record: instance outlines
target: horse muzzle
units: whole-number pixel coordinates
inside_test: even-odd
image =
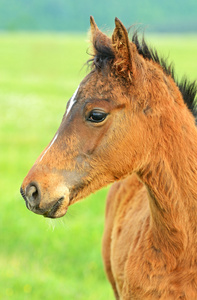
[[[28,174],[23,183],[20,189],[20,192],[25,201],[27,208],[34,213],[42,215],[49,218],[58,218],[63,216],[67,211],[69,204],[69,189],[62,183],[61,185],[61,181],[56,180],[56,176],[44,176],[45,182],[39,178],[32,178],[32,173]],[[47,177],[50,181],[45,181]]]

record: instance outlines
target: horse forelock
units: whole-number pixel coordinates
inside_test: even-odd
[[[109,44],[103,44],[102,41],[101,41],[97,39],[93,42],[93,46],[96,51],[96,53],[91,59],[87,61],[87,63],[92,65],[90,66],[99,70],[103,70],[108,64],[113,62],[115,58],[115,54],[112,48]]]

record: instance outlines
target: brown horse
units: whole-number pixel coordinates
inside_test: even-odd
[[[68,103],[66,112],[57,133],[48,146],[41,154],[23,181],[21,192],[26,202],[27,208],[36,213],[52,218],[62,217],[70,205],[108,184],[117,181],[112,187],[107,200],[106,221],[103,243],[103,255],[106,272],[117,299],[174,299],[197,300],[197,137],[195,100],[196,88],[195,84],[190,84],[185,80],[180,83],[175,83],[173,69],[152,50],[148,47],[144,40],[139,41],[138,34],[134,34],[131,43],[126,29],[119,20],[115,18],[115,29],[111,39],[101,32],[91,16],[91,33],[94,55],[91,61],[91,71],[83,80]]]

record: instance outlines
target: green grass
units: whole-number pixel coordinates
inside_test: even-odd
[[[58,128],[68,100],[85,74],[86,67],[82,69],[83,64],[88,58],[86,51],[88,46],[85,35],[25,34],[0,34],[0,41],[0,187],[0,300],[13,299],[17,300],[30,299],[64,299],[71,300],[76,299],[96,300],[113,299],[113,294],[104,274],[100,252],[104,218],[106,189],[100,191],[70,208],[66,216],[62,219],[51,221],[28,211],[19,193],[19,189],[24,177],[38,156],[51,139]],[[197,78],[197,64],[196,60],[197,46],[196,36],[160,36],[150,36],[151,43],[166,55],[170,54],[170,59],[174,60],[178,76],[185,73],[192,79]]]

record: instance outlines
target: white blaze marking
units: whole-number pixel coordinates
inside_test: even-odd
[[[66,116],[67,116],[73,106],[76,101],[76,99],[75,98],[79,89],[79,85],[76,91],[75,91],[71,99],[70,98],[70,102],[69,105],[67,109]]]
[[[47,152],[51,147],[54,143],[58,136],[58,134],[57,132],[55,136],[49,145],[44,152],[39,161],[40,163]]]
[[[67,109],[66,116],[67,116],[75,102],[76,102],[76,99],[75,98],[79,89],[79,85],[78,87],[71,98],[70,101],[69,105]],[[40,159],[39,162],[41,162],[43,158],[48,151],[54,143],[58,136],[58,133],[56,133],[55,137],[53,139],[50,144],[46,149]]]

